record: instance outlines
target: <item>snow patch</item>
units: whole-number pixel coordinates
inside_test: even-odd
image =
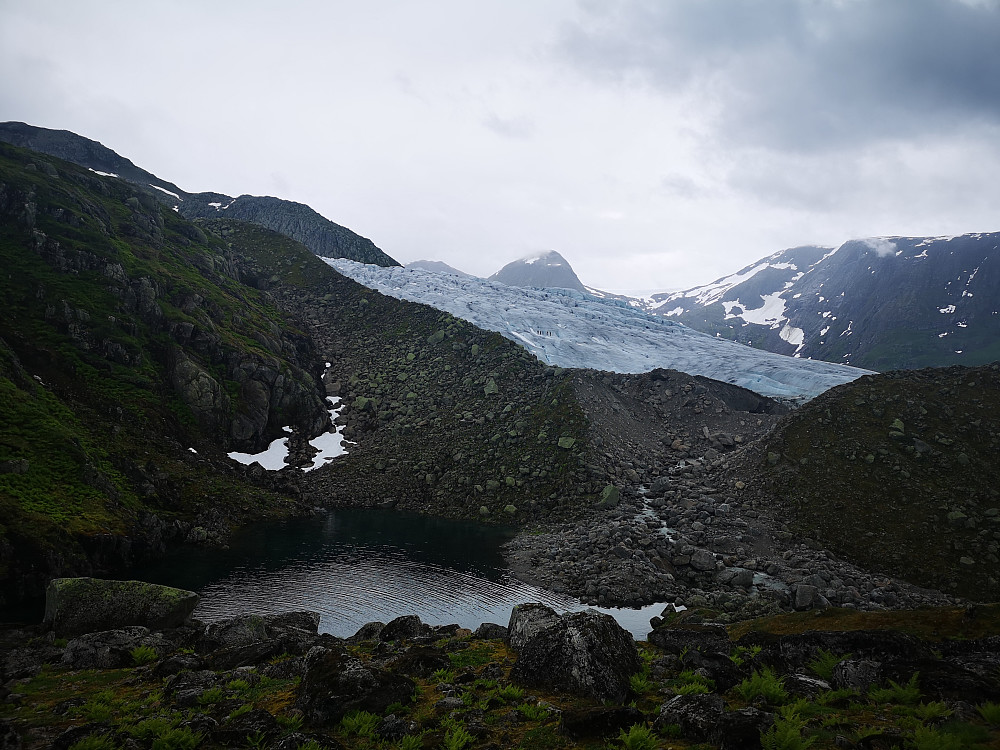
[[[149,186],[164,193],[173,197],[180,201],[184,200],[177,194],[166,189],[153,184],[149,182]]]
[[[948,242],[962,235],[952,235],[950,236],[939,236],[926,238],[914,247],[925,247],[937,242]],[[920,255],[914,257],[926,257],[926,250]]]
[[[266,470],[279,470],[285,467],[285,461],[288,456],[288,438],[278,438],[270,443],[267,449],[257,454],[251,454],[232,452],[226,454],[232,459],[244,465],[249,465],[255,462],[259,464]],[[291,427],[283,427],[284,432],[291,432]]]
[[[764,302],[759,308],[749,309],[738,300],[722,303],[726,312],[725,319],[736,318],[741,318],[748,323],[752,323],[760,325],[767,325],[775,329],[787,318],[784,316],[785,300],[781,298],[781,292],[776,292],[759,298]],[[741,309],[740,313],[731,312],[737,307]]]
[[[790,344],[795,345],[798,351],[804,346],[804,333],[803,329],[791,326],[790,324],[786,323],[779,333],[779,337]]]
[[[952,304],[953,305],[948,305],[944,307],[938,308],[939,313],[944,314],[951,314],[956,311],[956,307]]]
[[[92,168],[87,168],[92,172],[98,175],[103,177],[107,177],[118,178],[119,176],[118,174],[106,172],[99,171]]]
[[[309,441],[310,445],[319,451],[309,466],[302,467],[302,471],[311,471],[325,466],[339,456],[346,454],[348,442],[344,440],[339,427],[334,421],[343,407],[338,397],[326,397],[330,407],[329,413],[333,428],[330,432],[318,436]]]

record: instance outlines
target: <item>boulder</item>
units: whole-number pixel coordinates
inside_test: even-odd
[[[317,640],[320,614],[309,611],[290,612],[264,615],[246,614],[208,624],[199,643],[199,650],[206,651],[218,649],[237,649],[271,643],[278,653],[285,652],[303,655]]]
[[[307,721],[315,725],[333,725],[340,721],[346,714],[361,710],[382,715],[392,703],[408,703],[416,685],[411,679],[369,666],[341,649],[316,646],[305,656],[305,670],[296,707],[302,711]]]
[[[198,594],[190,591],[138,581],[117,581],[92,578],[62,578],[51,581],[46,592],[46,603],[43,624],[54,630],[58,636],[69,637],[94,632],[111,630],[133,625],[156,629],[165,629],[180,626],[188,620],[199,600]]]
[[[707,571],[713,571],[717,568],[715,555],[710,551],[702,549],[697,549],[692,554],[690,564],[695,570],[706,572]]]
[[[756,750],[761,747],[760,736],[773,722],[773,716],[753,707],[749,707],[734,711],[726,711],[725,702],[720,696],[713,694],[677,695],[661,707],[660,714],[654,722],[654,728],[661,731],[672,725],[679,725],[684,736],[691,739],[709,742],[723,750]]]
[[[508,644],[519,654],[511,672],[511,680],[526,686],[560,690],[605,701],[624,702],[630,691],[629,679],[641,666],[634,640],[612,617],[591,610],[560,615],[540,603],[516,606],[512,612],[508,628]]]
[[[379,621],[375,621],[364,624],[354,635],[345,639],[349,642],[356,643],[364,641],[371,641],[379,639],[379,635],[386,625],[386,624]]]
[[[392,641],[400,641],[430,634],[430,626],[423,624],[418,615],[405,615],[393,619],[382,628],[378,635],[378,639],[383,642]]]
[[[202,695],[207,691],[224,684],[224,677],[210,670],[199,670],[190,672],[182,672],[168,679],[164,685],[164,694],[172,698],[174,703],[180,706],[192,708],[198,706]]]
[[[507,631],[506,639],[509,646],[515,651],[519,651],[530,641],[543,631],[556,625],[559,621],[559,615],[552,609],[544,605],[536,603],[527,603],[513,608]]]
[[[140,626],[131,626],[112,630],[87,633],[72,639],[68,642],[62,656],[62,663],[72,669],[113,669],[134,666],[135,662],[132,656],[132,650],[142,646],[153,648],[160,655],[173,649],[173,644],[168,641],[159,633],[151,633],[147,628]]]
[[[413,647],[400,654],[396,655],[387,660],[383,665],[387,669],[393,672],[410,676],[426,678],[431,676],[435,672],[439,670],[446,670],[451,668],[451,661],[442,650],[426,647]]]
[[[720,654],[727,656],[731,653],[733,646],[725,627],[716,625],[689,625],[682,627],[662,626],[655,628],[647,636],[648,641],[668,653],[678,655],[692,651]]]
[[[600,495],[600,499],[597,505],[598,509],[612,509],[618,506],[620,502],[620,491],[618,487],[609,483],[602,491]]]
[[[890,631],[857,630],[853,631],[808,631],[804,633],[782,636],[779,641],[779,652],[781,661],[787,671],[798,671],[819,655],[821,649],[844,658],[864,659],[881,662],[912,661],[932,657],[931,652],[927,644],[905,633]]]
[[[507,627],[494,623],[487,622],[482,624],[473,632],[472,637],[476,639],[489,640],[506,640],[508,633]]]
[[[832,683],[836,689],[851,689],[863,694],[867,692],[870,688],[881,683],[883,678],[883,666],[881,662],[862,659],[845,659],[835,665],[832,675]]]

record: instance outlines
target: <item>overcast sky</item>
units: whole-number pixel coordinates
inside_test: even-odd
[[[517,257],[549,249],[563,253],[586,284],[610,290],[665,290],[705,283],[780,249],[803,244],[837,245],[850,238],[884,235],[935,235],[1000,230],[1000,0],[350,0],[281,1],[0,0],[0,118],[79,132],[186,190],[276,196],[307,203],[325,216],[369,238],[397,260],[436,259],[484,276]]]

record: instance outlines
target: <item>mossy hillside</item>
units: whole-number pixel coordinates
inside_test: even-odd
[[[130,184],[99,177],[71,165],[4,145],[0,147],[0,251],[6,271],[0,276],[0,297],[5,309],[0,324],[0,498],[3,521],[0,567],[84,573],[95,556],[81,546],[98,537],[117,537],[135,530],[144,512],[191,521],[208,512],[231,520],[291,505],[271,492],[250,488],[227,470],[220,451],[226,444],[254,448],[290,422],[320,429],[326,416],[318,386],[320,365],[306,335],[289,323],[265,293],[241,283],[238,262],[222,244]],[[256,432],[245,430],[238,440],[234,426],[251,412],[247,389],[256,373],[267,371],[291,386],[280,393],[272,388],[264,417],[257,415]],[[182,360],[217,385],[213,404],[196,403],[173,375]]]
[[[770,439],[758,446],[749,456],[751,474],[759,470],[761,478],[745,489],[787,522],[791,532],[814,540],[845,557],[868,568],[980,601],[1000,598],[1000,465],[996,460],[1000,446],[1000,365],[895,372],[866,377],[824,393],[788,417]]]
[[[865,630],[904,633],[925,641],[936,641],[986,638],[1000,633],[1000,604],[986,604],[967,607],[947,607],[910,610],[862,611],[846,608],[832,608],[784,614],[750,620],[728,626],[727,630],[734,644],[749,633],[761,633],[778,636],[818,631],[844,632]]]
[[[566,372],[544,366],[516,343],[430,307],[387,297],[345,278],[309,253],[277,263],[274,255],[288,240],[246,223],[215,219],[200,226],[221,238],[243,259],[252,283],[268,290],[278,304],[301,319],[331,366],[328,381],[343,401],[348,437],[357,442],[346,457],[302,480],[307,491],[334,503],[357,505],[393,504],[413,510],[506,523],[576,513],[591,506],[604,486],[591,483],[584,468],[589,450],[589,427]]]

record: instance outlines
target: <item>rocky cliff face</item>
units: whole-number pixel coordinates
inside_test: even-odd
[[[1000,313],[996,301],[1000,295],[1000,233],[979,233],[955,237],[919,238],[892,237],[850,241],[838,248],[799,247],[779,252],[711,284],[678,293],[655,295],[647,310],[679,320],[694,329],[779,353],[843,363],[879,371],[955,364],[976,365],[1000,359]]]

